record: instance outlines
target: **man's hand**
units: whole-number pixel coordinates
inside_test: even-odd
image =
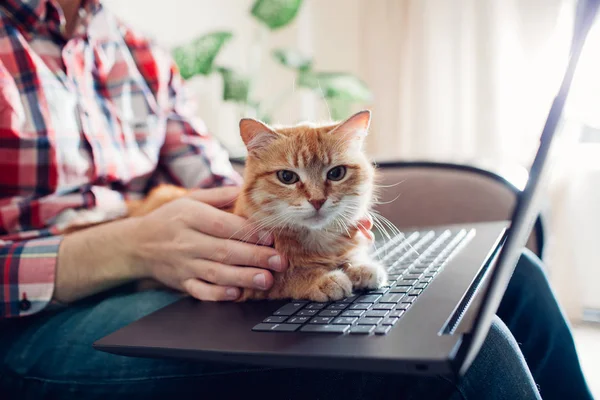
[[[273,236],[255,230],[244,218],[226,212],[218,209],[232,203],[239,193],[239,188],[232,187],[193,191],[190,196],[173,201],[145,216],[136,219],[132,234],[129,239],[131,248],[134,253],[133,262],[149,276],[172,288],[184,291],[201,300],[234,300],[240,296],[240,288],[269,289],[273,283],[273,275],[267,270],[282,271],[287,267],[286,261],[270,246],[273,242]]]
[[[373,226],[373,222],[370,216],[368,216],[358,222],[358,231],[364,235],[369,241],[373,241],[374,240],[374,236],[371,230]]]
[[[275,249],[271,248],[273,237],[254,231],[245,219],[221,210],[233,203],[239,192],[239,188],[219,188],[195,191],[187,197],[173,201],[142,217],[129,218],[92,227],[65,236],[59,250],[54,300],[67,303],[103,291],[123,283],[145,278],[153,278],[170,287],[187,292],[194,297],[204,300],[233,300],[239,297],[241,288],[269,289],[273,283],[273,277],[270,271],[281,271],[287,269],[287,261],[279,256]],[[355,232],[372,240],[371,228],[373,223],[368,217],[359,222]]]

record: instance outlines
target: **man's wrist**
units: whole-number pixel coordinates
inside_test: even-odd
[[[139,225],[142,217],[131,217],[119,222],[122,224],[122,225],[117,238],[118,243],[115,243],[115,247],[120,249],[120,253],[123,260],[123,265],[127,270],[127,274],[131,276],[133,280],[145,279],[151,276],[147,261],[140,250],[140,247],[136,240],[139,236]]]
[[[66,235],[62,241],[58,252],[54,294],[53,299],[62,303],[68,303],[95,293],[103,291],[120,284],[149,277],[149,273],[144,262],[136,257],[136,238],[139,234],[138,221],[129,218],[92,227]]]

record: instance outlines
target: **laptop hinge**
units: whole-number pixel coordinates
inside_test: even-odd
[[[491,270],[490,268],[495,262],[502,246],[504,244],[506,237],[506,229],[503,234],[499,238],[498,242],[492,248],[490,254],[486,257],[486,261],[482,265],[477,274],[469,286],[459,303],[442,328],[441,334],[447,335],[451,335],[455,333],[460,324],[470,307],[477,294],[484,285],[482,283],[487,274]]]

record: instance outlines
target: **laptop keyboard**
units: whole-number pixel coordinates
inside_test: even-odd
[[[252,328],[253,331],[266,332],[304,332],[367,335],[371,334],[382,335],[387,334],[398,322],[424,291],[446,264],[452,256],[456,254],[470,235],[468,231],[463,229],[455,232],[448,230],[440,232],[430,231],[412,233],[407,235],[399,234],[373,252],[373,256],[381,261],[388,270],[388,285],[377,289],[360,292],[339,301],[325,303],[305,301],[292,301],[280,308],[271,315]]]

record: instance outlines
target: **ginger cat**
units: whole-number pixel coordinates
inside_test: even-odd
[[[370,125],[370,111],[361,111],[342,123],[322,126],[303,124],[291,127],[272,128],[254,119],[242,119],[240,123],[241,136],[248,149],[243,189],[232,211],[236,214],[247,218],[261,229],[271,231],[274,236],[274,247],[287,258],[290,267],[284,272],[274,274],[274,284],[270,290],[243,289],[239,301],[254,299],[304,299],[323,302],[341,299],[350,295],[354,289],[378,288],[388,280],[384,267],[368,256],[369,241],[362,235],[356,234],[358,221],[367,214],[372,202],[373,192],[374,168],[360,148]],[[127,203],[127,216],[143,216],[164,204],[187,194],[187,189],[169,185],[161,185],[151,191],[145,199]],[[146,289],[153,285],[142,284]]]
[[[265,229],[273,230],[276,249],[288,259],[289,267],[285,272],[274,274],[274,285],[268,292],[245,288],[240,299],[272,299],[289,298],[319,301],[339,300],[350,295],[353,289],[377,288],[387,281],[386,271],[378,262],[368,257],[369,242],[361,235],[354,235],[350,227],[355,227],[359,219],[367,214],[372,202],[373,192],[374,168],[360,148],[367,133],[370,122],[370,111],[361,111],[340,124],[319,126],[304,124],[292,127],[272,128],[256,120],[244,119],[240,122],[240,132],[248,151],[242,192],[236,203],[234,212],[251,220]]]

